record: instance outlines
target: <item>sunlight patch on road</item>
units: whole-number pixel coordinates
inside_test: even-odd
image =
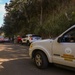
[[[5,68],[1,65],[0,64],[0,69],[3,68]]]
[[[7,49],[12,50],[14,48],[9,48]]]
[[[7,44],[9,45],[0,44],[0,53],[1,51],[0,55],[1,53],[0,57],[1,55],[0,60],[0,70],[4,68],[3,64],[4,66],[3,62],[4,63],[11,61],[14,61],[22,59],[26,60],[24,59],[30,59],[29,55],[28,54],[28,48],[27,47],[25,48],[24,46],[16,45],[16,47],[13,43],[12,45],[10,44],[11,45]]]
[[[4,46],[0,46],[0,51],[2,51],[7,47]]]
[[[0,51],[4,51],[6,48],[7,50],[7,46],[5,45],[0,45]],[[8,49],[12,50],[12,48],[10,47]],[[9,46],[11,45],[7,45]]]
[[[0,44],[0,51],[2,51],[8,48],[9,49],[12,50],[13,48],[10,47],[11,45],[7,45],[7,46],[3,44]],[[9,47],[9,48],[8,47]]]

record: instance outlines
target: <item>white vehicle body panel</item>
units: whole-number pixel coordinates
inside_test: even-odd
[[[52,62],[52,51],[51,53],[52,49],[51,51],[52,46],[51,48],[52,44],[51,46],[53,40],[48,39],[48,40],[37,41],[37,45],[36,42],[35,42],[31,44],[35,46],[31,48],[30,47],[30,51],[29,54],[32,59],[32,52],[37,49],[38,50],[40,50],[46,53],[47,56],[49,61]]]
[[[53,50],[52,48],[53,52],[53,63],[61,64],[64,65],[68,66],[75,67],[75,43],[59,43],[56,41],[54,41],[53,44]]]

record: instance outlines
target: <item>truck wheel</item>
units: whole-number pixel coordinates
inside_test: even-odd
[[[46,56],[43,52],[39,51],[37,53],[36,51],[34,58],[34,62],[37,67],[41,69],[47,68],[48,64],[48,61]]]
[[[30,44],[30,42],[28,40],[26,44],[27,44],[28,47]]]

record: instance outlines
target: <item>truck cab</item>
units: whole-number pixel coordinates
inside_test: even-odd
[[[50,39],[43,40],[35,42],[31,44],[29,50],[29,54],[32,59],[34,59],[35,65],[39,68],[46,68],[50,62],[51,63],[62,65],[69,67],[75,68],[75,25],[74,25],[68,29],[60,35],[55,39],[54,40]]]

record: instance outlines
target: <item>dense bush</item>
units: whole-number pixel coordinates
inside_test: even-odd
[[[11,36],[21,34],[19,35],[24,35],[28,33],[33,33],[42,35],[42,36],[47,38],[48,37],[55,37],[57,36],[69,27],[73,25],[75,22],[75,5],[74,7],[75,1],[73,0],[64,0],[66,1],[62,0],[28,0],[28,2],[25,1],[27,0],[16,0],[12,2],[11,2],[5,6],[7,12],[5,17],[4,19],[4,23],[3,28],[6,34],[6,35]]]

